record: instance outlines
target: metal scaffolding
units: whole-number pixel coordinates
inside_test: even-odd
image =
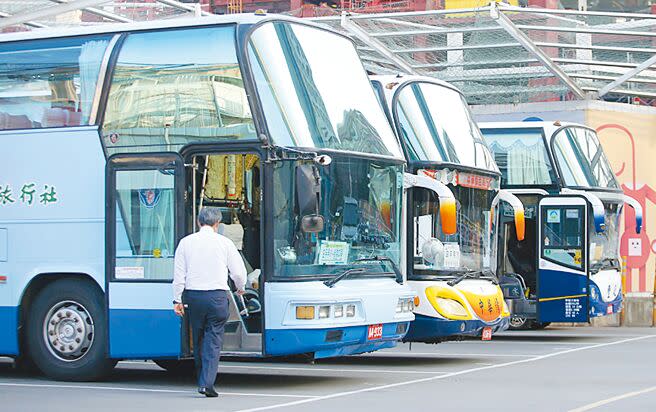
[[[368,71],[377,74],[404,72],[432,76],[452,83],[461,88],[472,104],[516,103],[552,100],[603,99],[625,101],[632,97],[640,97],[650,105],[656,96],[656,15],[524,8],[493,3],[483,8],[379,14],[348,14],[313,19],[354,38]]]
[[[619,101],[640,98],[642,103],[656,105],[656,15],[525,8],[515,7],[493,2],[488,6],[480,8],[370,14],[345,13],[334,16],[314,18],[315,22],[329,26],[351,37],[355,42],[367,69],[373,74],[407,73],[427,75],[451,82],[462,90],[471,104],[513,103],[558,100],[599,99]],[[171,0],[0,0],[0,31],[30,30],[46,27],[74,26],[206,15],[212,14],[200,5]]]

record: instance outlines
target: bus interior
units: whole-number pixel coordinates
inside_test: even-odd
[[[242,298],[232,293],[230,316],[226,326],[226,332],[224,346],[226,350],[260,350],[263,324],[261,296],[260,292],[261,254],[261,160],[256,153],[217,153],[194,155],[192,158],[193,172],[188,178],[188,189],[194,204],[188,209],[186,233],[194,233],[197,229],[197,215],[202,207],[209,206],[220,208],[223,217],[219,229],[219,233],[229,238],[238,249],[246,267],[248,276],[245,292]]]

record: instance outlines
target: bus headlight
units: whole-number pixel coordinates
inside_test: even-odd
[[[466,310],[461,303],[457,301],[452,299],[448,299],[437,297],[435,301],[438,307],[442,311],[446,314],[463,317],[468,315]]]
[[[355,317],[355,305],[353,304],[349,304],[346,308],[346,316],[349,317]]]
[[[590,295],[591,299],[596,300],[598,299],[598,294],[597,289],[595,286],[591,285],[590,290]]]
[[[319,319],[324,319],[330,317],[330,311],[331,307],[329,306],[320,306],[319,309]]]
[[[399,298],[397,304],[396,309],[396,313],[408,313],[413,311],[414,310],[414,306],[413,302],[414,298]]]
[[[313,306],[296,306],[296,319],[310,320],[314,319],[315,315],[315,307]]]

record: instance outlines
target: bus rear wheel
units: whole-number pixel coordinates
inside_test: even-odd
[[[110,372],[116,362],[106,358],[107,350],[106,316],[103,303],[104,297],[97,287],[89,282],[70,279],[62,279],[54,282],[38,293],[29,312],[26,328],[28,350],[33,361],[42,372],[53,379],[72,381],[89,381],[101,378]]]

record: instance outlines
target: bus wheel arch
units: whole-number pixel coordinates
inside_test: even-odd
[[[21,305],[21,316],[24,333],[23,341],[26,352],[39,369],[50,377],[61,380],[87,381],[101,378],[113,368],[116,362],[107,358],[107,318],[104,294],[96,282],[85,274],[83,279],[76,275],[46,275],[39,279],[36,287],[27,291],[25,296],[28,300],[25,306]]]

